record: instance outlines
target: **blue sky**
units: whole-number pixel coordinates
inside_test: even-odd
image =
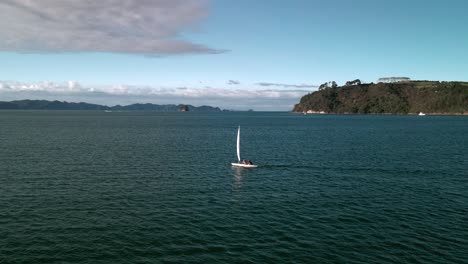
[[[351,1],[289,1],[271,0],[267,1],[225,0],[199,1],[154,1],[147,6],[142,6],[141,1],[131,0],[120,1],[104,0],[95,6],[84,6],[78,1],[58,1],[52,6],[45,6],[41,0],[35,3],[19,0],[13,0],[0,4],[0,12],[7,14],[0,26],[0,77],[0,100],[37,98],[95,102],[108,104],[137,102],[209,104],[229,109],[290,110],[303,94],[315,90],[315,86],[334,79],[339,84],[357,78],[370,83],[381,77],[406,76],[415,79],[468,81],[468,15],[468,5],[463,1],[378,1],[363,0]],[[108,6],[113,6],[114,10],[106,12]],[[72,86],[68,81],[75,81]]]

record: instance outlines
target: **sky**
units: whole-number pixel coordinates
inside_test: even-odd
[[[260,0],[256,1],[240,0],[112,0],[90,1],[68,0],[2,0],[0,4],[1,19],[0,28],[0,101],[24,99],[41,99],[96,103],[108,105],[137,103],[210,105],[232,110],[288,111],[306,94],[314,91],[324,82],[335,81],[340,85],[349,80],[359,79],[364,82],[375,82],[382,77],[402,76],[420,80],[468,81],[468,2],[453,0],[442,1],[360,0],[351,1],[341,0]]]

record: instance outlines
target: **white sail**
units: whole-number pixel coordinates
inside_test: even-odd
[[[241,161],[240,156],[240,126],[238,127],[237,140],[237,155],[239,163]]]
[[[258,166],[249,161],[250,162],[241,163],[240,152],[240,126],[238,127],[237,140],[237,151],[238,163],[231,163],[232,166],[246,168],[254,168],[258,167]]]

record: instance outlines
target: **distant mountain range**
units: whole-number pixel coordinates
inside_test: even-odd
[[[186,112],[184,111],[197,112],[218,112],[222,111],[219,107],[203,106],[196,107],[196,106],[180,104],[178,105],[173,104],[163,105],[153,104],[149,103],[145,104],[133,104],[124,106],[118,105],[110,107],[102,105],[85,103],[81,102],[79,103],[60,101],[36,100],[14,100],[16,101],[4,102],[0,101],[0,109],[21,110],[94,110],[125,111],[140,111],[163,112],[175,112],[179,111]]]
[[[358,79],[340,87],[333,82],[333,85],[323,85],[319,90],[302,97],[299,103],[294,106],[293,112],[326,113],[335,113],[339,114],[343,113],[354,114],[413,114],[421,112],[433,114],[463,114],[468,115],[468,82],[449,82],[427,81],[410,81],[406,80],[390,83],[381,82],[376,84],[372,83],[361,84]]]

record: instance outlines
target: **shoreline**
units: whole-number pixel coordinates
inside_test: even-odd
[[[330,112],[315,112],[317,111],[311,112],[300,112],[292,111],[291,113],[295,114],[312,115],[391,115],[412,116],[419,116],[419,112],[417,113],[409,113],[405,114],[401,113],[352,113],[346,112],[342,113]],[[465,113],[424,113],[425,115],[423,116],[468,116],[468,112],[463,112]]]

